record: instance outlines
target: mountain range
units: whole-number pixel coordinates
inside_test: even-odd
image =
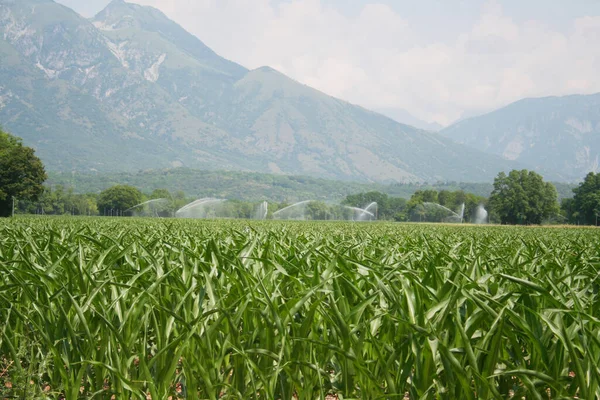
[[[590,95],[572,95],[568,96],[524,99],[487,114],[461,121],[441,131],[442,135],[485,152],[529,164],[534,169],[555,171],[564,180],[582,177],[589,172],[598,170],[600,153],[600,93]]]
[[[269,67],[251,70],[219,56],[201,41],[156,9],[116,0],[90,20],[51,0],[0,0],[0,124],[33,146],[50,171],[94,171],[115,172],[176,167],[309,175],[331,179],[386,182],[489,181],[500,171],[533,166],[550,179],[576,179],[586,167],[584,163],[570,169],[556,169],[555,165],[530,159],[526,151],[518,158],[497,150],[494,139],[485,126],[476,126],[477,117],[445,129],[439,134],[400,123],[380,114],[332,97],[302,84]],[[488,136],[490,145],[481,147],[471,138]],[[512,129],[508,119],[503,129]],[[590,158],[595,155],[590,144]]]

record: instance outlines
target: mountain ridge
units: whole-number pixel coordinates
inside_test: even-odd
[[[137,28],[147,31],[152,31],[163,35],[165,39],[171,42],[176,42],[193,57],[197,57],[203,59],[207,58],[218,64],[216,70],[229,72],[234,76],[240,77],[247,72],[247,69],[234,62],[225,59],[219,56],[198,38],[186,31],[178,24],[171,20],[161,11],[155,8],[127,2],[123,0],[114,0],[97,14],[91,20],[95,27],[105,32],[119,30],[126,27],[117,25],[123,22],[125,17],[130,17],[129,21],[133,21],[138,23]]]
[[[578,94],[521,99],[495,111],[461,121],[441,131],[442,135],[479,150],[511,160],[518,161],[527,160],[535,169],[552,169],[559,172],[563,180],[579,180],[589,172],[598,170],[600,155],[600,93],[586,95]]]
[[[333,97],[302,84],[269,67],[250,70],[221,57],[158,10],[115,0],[89,21],[55,2],[42,0],[0,1],[0,48],[20,59],[18,63],[0,58],[0,80],[7,83],[0,88],[0,122],[35,148],[51,170],[132,170],[150,168],[186,167],[311,175],[331,179],[391,182],[454,180],[490,181],[499,171],[522,166],[459,145],[440,135],[420,130]],[[6,94],[17,92],[36,102],[28,104]],[[23,118],[32,108],[36,118],[29,120]]]
[[[374,111],[405,125],[413,126],[419,129],[426,130],[433,132],[438,132],[444,128],[441,124],[434,122],[427,122],[416,117],[406,110],[405,109],[389,107],[383,107],[381,108],[376,108],[372,111]]]

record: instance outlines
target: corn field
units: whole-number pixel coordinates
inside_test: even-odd
[[[325,399],[529,399],[600,398],[600,235],[596,229],[569,229],[392,224],[306,223],[69,218],[20,218],[0,222],[0,398],[37,399]]]

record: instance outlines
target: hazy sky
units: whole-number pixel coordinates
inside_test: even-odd
[[[502,106],[524,97],[600,92],[600,0],[590,0],[285,0],[130,0],[137,3],[157,7],[220,54],[249,68],[269,65],[299,81],[335,96],[369,108],[401,108],[428,122],[435,121],[445,125],[461,117],[463,113],[472,114]],[[57,0],[88,17],[101,10],[109,0]]]

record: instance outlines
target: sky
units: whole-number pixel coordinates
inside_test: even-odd
[[[404,109],[423,121],[448,125],[461,118],[486,112],[526,97],[598,93],[600,89],[600,2],[595,0],[245,0],[127,0],[140,4],[156,7],[196,36],[220,55],[252,69],[268,65],[303,83],[334,96],[371,109]],[[108,4],[109,0],[56,0],[90,18]]]

